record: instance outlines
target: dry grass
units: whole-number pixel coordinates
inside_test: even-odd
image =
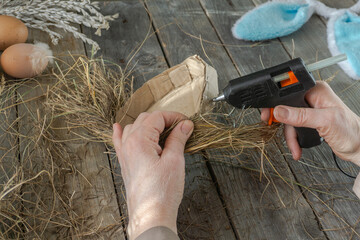
[[[77,191],[69,185],[69,179],[83,178],[87,181],[86,177],[76,168],[76,162],[81,161],[76,155],[67,149],[66,144],[81,140],[106,143],[111,147],[112,124],[115,120],[116,111],[127,101],[133,91],[131,74],[123,72],[121,68],[117,66],[100,59],[91,59],[82,56],[73,58],[73,64],[61,63],[62,67],[58,67],[54,72],[28,82],[0,82],[0,118],[2,122],[0,130],[0,156],[1,160],[0,191],[0,239],[48,238],[55,235],[64,239],[68,238],[99,237],[105,232],[113,233],[122,228],[124,219],[118,219],[118,224],[103,227],[89,224],[97,216],[86,216],[78,209],[82,203]],[[210,164],[220,164],[248,170],[266,179],[264,192],[271,187],[277,191],[284,191],[276,185],[281,181],[289,185],[291,189],[298,185],[310,193],[319,193],[345,200],[354,201],[343,196],[336,196],[318,187],[308,187],[296,182],[290,177],[280,175],[287,166],[285,162],[281,165],[272,163],[272,159],[265,155],[264,145],[275,136],[279,126],[268,126],[261,124],[244,124],[242,120],[247,111],[242,109],[236,114],[228,114],[221,104],[215,110],[202,112],[191,118],[195,125],[194,131],[186,146],[186,153],[208,153],[210,149],[221,150],[219,157]],[[238,163],[236,155],[259,148],[259,163]],[[282,194],[278,194],[280,208],[288,205]],[[56,133],[67,131],[72,138],[62,138]],[[231,162],[226,155],[229,151],[234,152],[235,162]],[[164,140],[171,128],[162,135]],[[259,202],[264,197],[262,193]],[[44,79],[49,84],[44,84]]]
[[[196,153],[210,149],[215,149],[219,150],[224,149],[230,149],[237,153],[242,151],[247,148],[261,148],[261,145],[265,142],[267,143],[274,136],[278,129],[277,125],[270,126],[260,123],[251,125],[241,124],[234,127],[229,124],[231,120],[227,114],[221,114],[205,113],[194,116],[192,119],[195,125],[193,133],[186,145],[185,152],[191,154]],[[219,117],[224,123],[219,122]]]
[[[79,238],[86,236],[96,236],[102,232],[113,232],[123,226],[120,218],[118,224],[113,226],[109,226],[105,229],[91,225],[93,216],[84,216],[79,207],[82,199],[78,198],[79,193],[73,185],[78,183],[75,180],[83,177],[81,172],[77,169],[76,164],[80,159],[68,149],[64,143],[58,141],[55,132],[51,128],[54,122],[51,111],[46,110],[42,104],[42,101],[46,95],[47,88],[43,81],[48,82],[49,75],[26,82],[20,81],[9,81],[1,85],[0,102],[0,118],[1,122],[0,129],[0,239],[50,239],[56,235],[62,239]]]
[[[4,78],[1,78],[0,91],[0,117],[2,121],[0,132],[1,175],[0,180],[0,239],[47,238],[55,234],[64,238],[98,236],[104,232],[114,232],[123,226],[120,218],[117,224],[104,227],[89,224],[90,216],[84,216],[78,206],[81,202],[81,198],[77,199],[77,193],[69,183],[69,179],[86,178],[77,168],[75,163],[81,160],[67,148],[67,143],[81,140],[101,142],[111,145],[112,125],[115,120],[116,110],[124,104],[133,92],[131,74],[122,72],[121,68],[99,59],[91,59],[82,56],[73,58],[73,64],[67,64],[58,60],[61,65],[50,74],[28,81],[9,81],[5,84]],[[192,118],[195,124],[195,130],[186,148],[187,153],[198,153],[210,148],[215,149],[229,148],[236,151],[241,151],[245,148],[255,148],[272,138],[277,128],[265,126],[261,124],[249,125],[230,123],[233,119],[225,113],[215,113],[206,112]],[[63,131],[65,128],[71,138],[62,138],[57,134],[58,130]]]
[[[131,91],[131,82],[124,81],[130,76],[123,73],[121,68],[117,67],[118,72],[108,67],[105,70],[105,64],[103,60],[91,60],[84,57],[73,58],[74,65],[68,65],[65,70],[58,68],[51,77],[57,84],[48,90],[49,98],[46,105],[53,110],[54,118],[64,117],[67,122],[67,128],[74,132],[80,128],[84,128],[94,135],[92,136],[79,136],[77,137],[99,141],[107,142],[111,137],[112,131],[111,127],[115,120],[115,112],[118,106],[121,106]]]
[[[103,60],[92,60],[85,57],[74,59],[74,65],[68,67],[68,69],[54,74],[57,84],[50,89],[47,106],[53,110],[55,117],[65,117],[67,124],[66,129],[73,131],[76,136],[87,140],[103,142],[111,146],[112,126],[115,121],[116,110],[122,107],[124,103],[128,100],[132,90],[132,81],[129,74],[122,72],[121,68],[116,66],[117,72],[110,69]],[[248,125],[242,124],[232,127],[227,124],[222,122],[228,122],[231,120],[227,113],[213,113],[206,111],[191,118],[195,126],[194,133],[187,143],[185,153],[198,153],[207,149],[218,149],[231,148],[236,151],[246,148],[257,148],[264,142],[268,142],[274,135],[277,129],[277,125],[271,127],[261,124]],[[86,133],[80,134],[78,128],[85,128],[90,135]]]

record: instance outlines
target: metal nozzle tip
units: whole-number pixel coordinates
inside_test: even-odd
[[[223,95],[221,95],[213,99],[213,102],[224,101],[225,100],[225,96]]]

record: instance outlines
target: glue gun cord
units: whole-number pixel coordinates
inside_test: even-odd
[[[333,151],[332,152],[333,158],[338,169],[345,175],[351,178],[355,179],[356,177],[351,175],[347,173],[343,170],[342,169],[339,165],[337,159],[337,157]]]

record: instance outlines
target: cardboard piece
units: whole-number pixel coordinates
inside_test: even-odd
[[[201,110],[201,105],[204,99],[212,99],[218,95],[218,82],[216,70],[207,64],[199,56],[195,55],[186,59],[184,62],[169,69],[149,80],[131,96],[122,108],[118,109],[115,120],[123,126],[133,123],[139,114],[143,112],[164,111],[173,111],[182,113],[190,118]]]

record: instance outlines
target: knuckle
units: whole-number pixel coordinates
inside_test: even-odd
[[[321,87],[329,87],[328,83],[327,83],[324,81],[317,81],[317,85]]]
[[[124,132],[127,131],[131,130],[130,129],[133,125],[134,124],[129,124],[124,127]]]
[[[318,88],[323,90],[327,91],[331,90],[331,88],[329,84],[327,82],[323,81],[317,81],[317,84]]]
[[[318,81],[317,84],[318,85],[318,89],[319,89],[321,93],[325,94],[326,93],[332,92],[332,90],[329,84],[323,81]]]
[[[139,137],[139,134],[134,133],[128,138],[125,144],[125,150],[126,148],[127,152],[131,152],[138,148],[139,148],[139,146],[143,145],[144,139],[141,137]]]
[[[149,134],[148,131],[149,133],[149,128],[143,125],[141,126],[140,126],[133,132],[132,136],[137,139],[144,139],[144,135],[145,136]]]
[[[150,114],[146,112],[143,112],[138,115],[138,119],[146,118],[146,117],[150,115]]]
[[[139,136],[137,137],[150,140],[152,142],[158,143],[159,141],[160,136],[158,131],[156,129],[147,127],[145,126],[141,126],[143,127],[140,127],[138,132]]]
[[[130,148],[131,149],[135,149],[148,144],[150,139],[150,142],[158,143],[159,141],[159,135],[157,132],[150,128],[146,126],[140,126],[128,137],[126,146]]]
[[[160,111],[155,111],[151,113],[151,115],[157,118],[161,117],[162,116],[162,112]]]
[[[307,122],[308,118],[307,114],[307,110],[304,108],[300,108],[297,116],[297,120],[299,124],[303,124]]]

